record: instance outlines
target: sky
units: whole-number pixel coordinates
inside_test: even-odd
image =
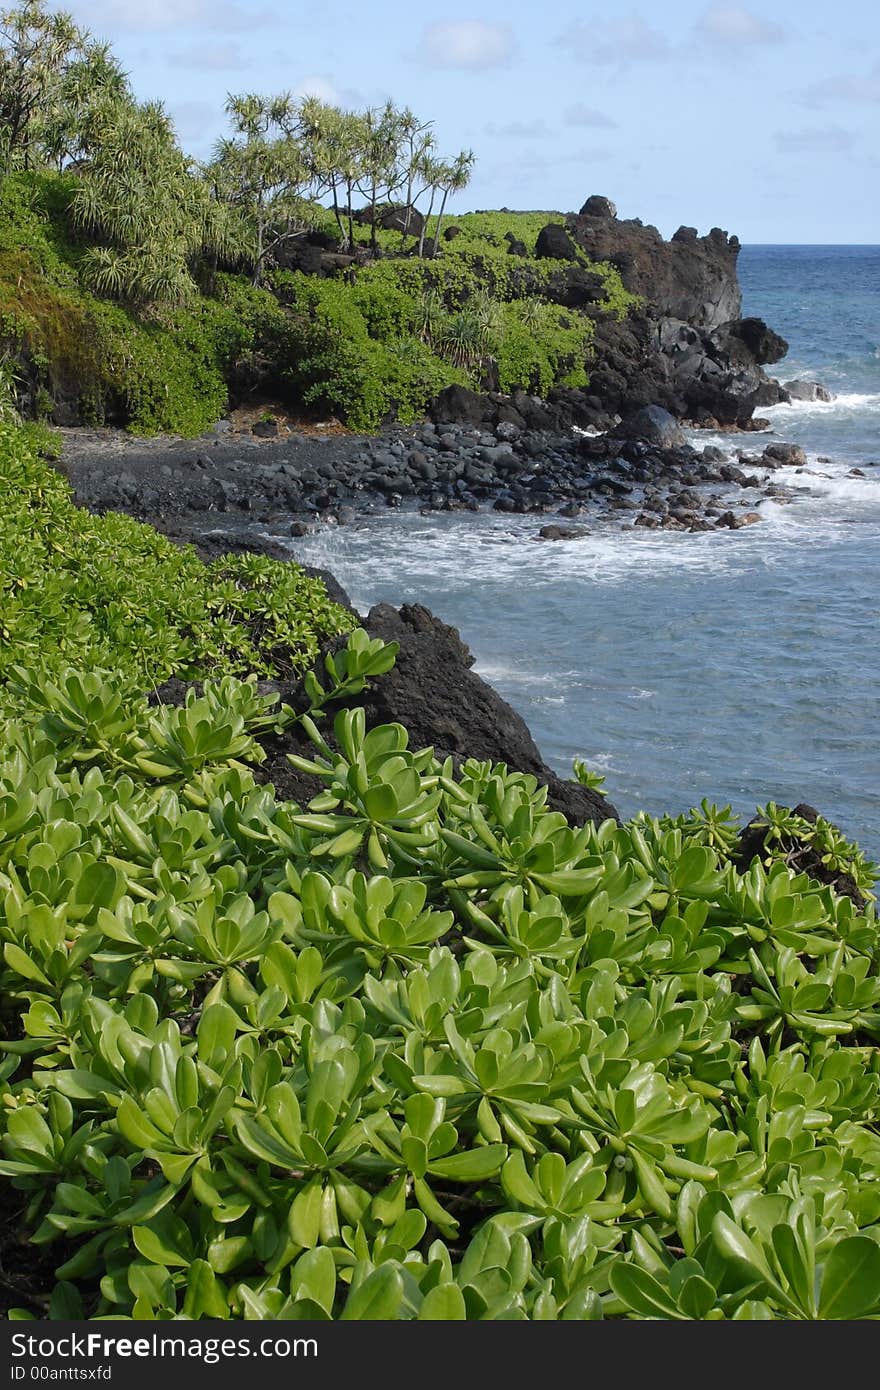
[[[225,126],[226,93],[312,93],[350,108],[380,104],[390,97],[432,123],[441,154],[472,148],[478,158],[471,184],[449,211],[502,207],[575,211],[594,192],[612,198],[621,217],[638,217],[669,235],[680,225],[721,227],[748,243],[880,243],[880,8],[876,0],[770,0],[760,5],[694,0],[642,0],[642,4],[520,0],[445,0],[450,9],[397,0],[295,4],[266,0],[67,0],[66,7],[98,37],[110,40],[139,97],[163,99],[190,154],[205,158]]]

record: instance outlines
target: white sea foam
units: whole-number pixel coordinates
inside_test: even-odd
[[[800,417],[815,415],[831,415],[843,412],[865,411],[874,412],[880,409],[880,393],[844,392],[836,395],[832,401],[802,401],[798,400],[760,409],[760,415],[775,421],[793,413]]]

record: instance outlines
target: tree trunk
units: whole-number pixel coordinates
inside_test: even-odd
[[[412,204],[413,175],[411,171],[408,175],[406,190],[406,206],[404,216],[404,225],[401,246],[404,250],[408,239],[411,219]]]
[[[262,217],[258,215],[257,234],[257,254],[253,272],[252,283],[254,287],[258,287],[260,282],[262,268],[264,227]]]
[[[375,254],[378,244],[377,239],[376,216],[377,194],[377,185],[374,178],[371,182],[371,195],[370,199],[371,217],[371,224],[370,243],[371,249]]]
[[[436,256],[437,253],[441,227],[449,191],[448,189],[444,189],[440,210],[438,214],[438,221],[433,241],[432,256]]]
[[[346,235],[338,202],[337,189],[335,178],[332,186],[333,208],[334,216],[339,230],[341,241],[341,250],[347,250]]]
[[[352,180],[347,180],[347,203],[348,201],[347,213],[349,250],[354,251],[354,232],[353,228],[352,203],[353,191]]]
[[[422,228],[419,241],[419,249],[418,254],[421,259],[424,255],[424,247],[426,235],[433,209],[435,199],[436,189],[432,187],[431,196],[427,213]]]

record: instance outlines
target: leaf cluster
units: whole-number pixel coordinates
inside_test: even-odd
[[[351,629],[352,615],[330,601],[322,582],[307,577],[298,566],[251,555],[226,557],[205,566],[191,547],[178,547],[148,527],[121,515],[92,516],[73,504],[68,483],[37,454],[36,441],[9,417],[0,419],[0,680],[7,681],[15,665],[30,664],[51,680],[71,664],[86,670],[105,668],[119,673],[134,688],[145,689],[174,675],[195,677],[206,674],[290,674],[312,665],[323,639]],[[16,695],[0,689],[0,709],[15,707]]]
[[[0,1162],[37,1250],[57,1259],[53,1317],[393,1319],[842,1319],[880,1316],[879,983],[877,917],[778,861],[735,867],[732,818],[707,805],[679,823],[651,819],[571,828],[532,777],[471,759],[460,767],[410,747],[400,725],[366,729],[361,710],[341,708],[330,732],[321,714],[389,666],[395,652],[357,635],[305,684],[311,712],[294,715],[233,678],[207,683],[181,710],[149,710],[114,676],[13,674],[27,723],[7,723],[0,772],[0,927],[4,1028]],[[324,786],[307,806],[282,802],[250,772],[260,730],[297,718],[314,751],[292,760]]]

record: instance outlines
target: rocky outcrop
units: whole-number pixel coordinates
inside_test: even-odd
[[[372,679],[360,697],[345,700],[345,707],[360,706],[365,710],[367,728],[397,722],[406,728],[412,750],[432,746],[440,759],[451,756],[457,766],[470,758],[508,765],[511,769],[531,774],[548,787],[548,803],[576,825],[620,818],[608,799],[577,782],[562,780],[544,763],[524,721],[496,691],[471,670],[475,659],[455,628],[444,624],[422,605],[404,605],[398,610],[385,603],[372,608],[362,624],[371,636],[399,644],[395,666],[386,675]],[[314,747],[296,726],[279,736],[267,735],[262,741],[267,760],[253,768],[259,781],[273,784],[277,797],[304,805],[325,788],[319,779],[290,765],[288,753],[314,757]],[[262,693],[275,692],[295,710],[304,711],[310,706],[301,683],[267,682],[260,685]],[[188,686],[181,680],[171,680],[149,696],[152,703],[183,704]],[[331,704],[322,732],[333,742],[329,730],[335,710]],[[327,649],[338,648],[346,639],[336,639]]]
[[[791,834],[772,844],[772,854],[775,859],[783,857],[789,868],[795,874],[806,873],[810,878],[832,887],[836,893],[850,898],[858,909],[866,908],[866,900],[853,877],[849,873],[827,866],[822,857],[822,851],[806,829],[802,834]],[[760,817],[755,817],[743,828],[737,843],[734,860],[740,872],[745,872],[756,857],[762,860],[771,847],[768,843],[769,827]],[[809,826],[816,826],[821,814],[807,802],[794,806],[793,813]]]
[[[819,382],[799,380],[784,382],[782,388],[792,400],[811,402],[817,402],[830,403],[835,399],[834,394],[827,388]]]
[[[597,317],[589,391],[605,412],[628,416],[648,405],[657,404],[677,416],[700,424],[747,427],[756,409],[789,399],[777,382],[768,377],[739,331],[742,322],[757,324],[761,321],[736,321],[709,332],[678,318],[660,317],[651,309],[629,314],[622,323],[606,315]],[[744,330],[762,352],[779,351],[785,343],[762,324],[762,330]]]
[[[641,312],[630,313],[622,325],[591,303],[590,288],[576,284],[577,265],[561,276],[557,292],[545,291],[558,302],[590,313],[596,322],[590,391],[605,411],[629,416],[652,403],[699,424],[746,427],[757,408],[790,399],[785,389],[761,370],[787,353],[787,343],[757,317],[741,318],[742,297],[737,275],[738,239],[716,228],[701,238],[693,227],[681,227],[669,241],[638,219],[619,220],[612,201],[594,194],[566,224],[573,243],[593,260],[610,262],[618,268],[625,287],[644,301]]]
[[[580,214],[568,218],[568,229],[575,242],[593,260],[610,262],[618,268],[625,287],[655,307],[661,316],[668,316],[710,330],[740,317],[742,299],[736,271],[740,242],[717,227],[701,238],[690,228],[681,228],[668,243],[656,228],[637,219],[619,220],[610,200],[595,195],[586,201]]]

